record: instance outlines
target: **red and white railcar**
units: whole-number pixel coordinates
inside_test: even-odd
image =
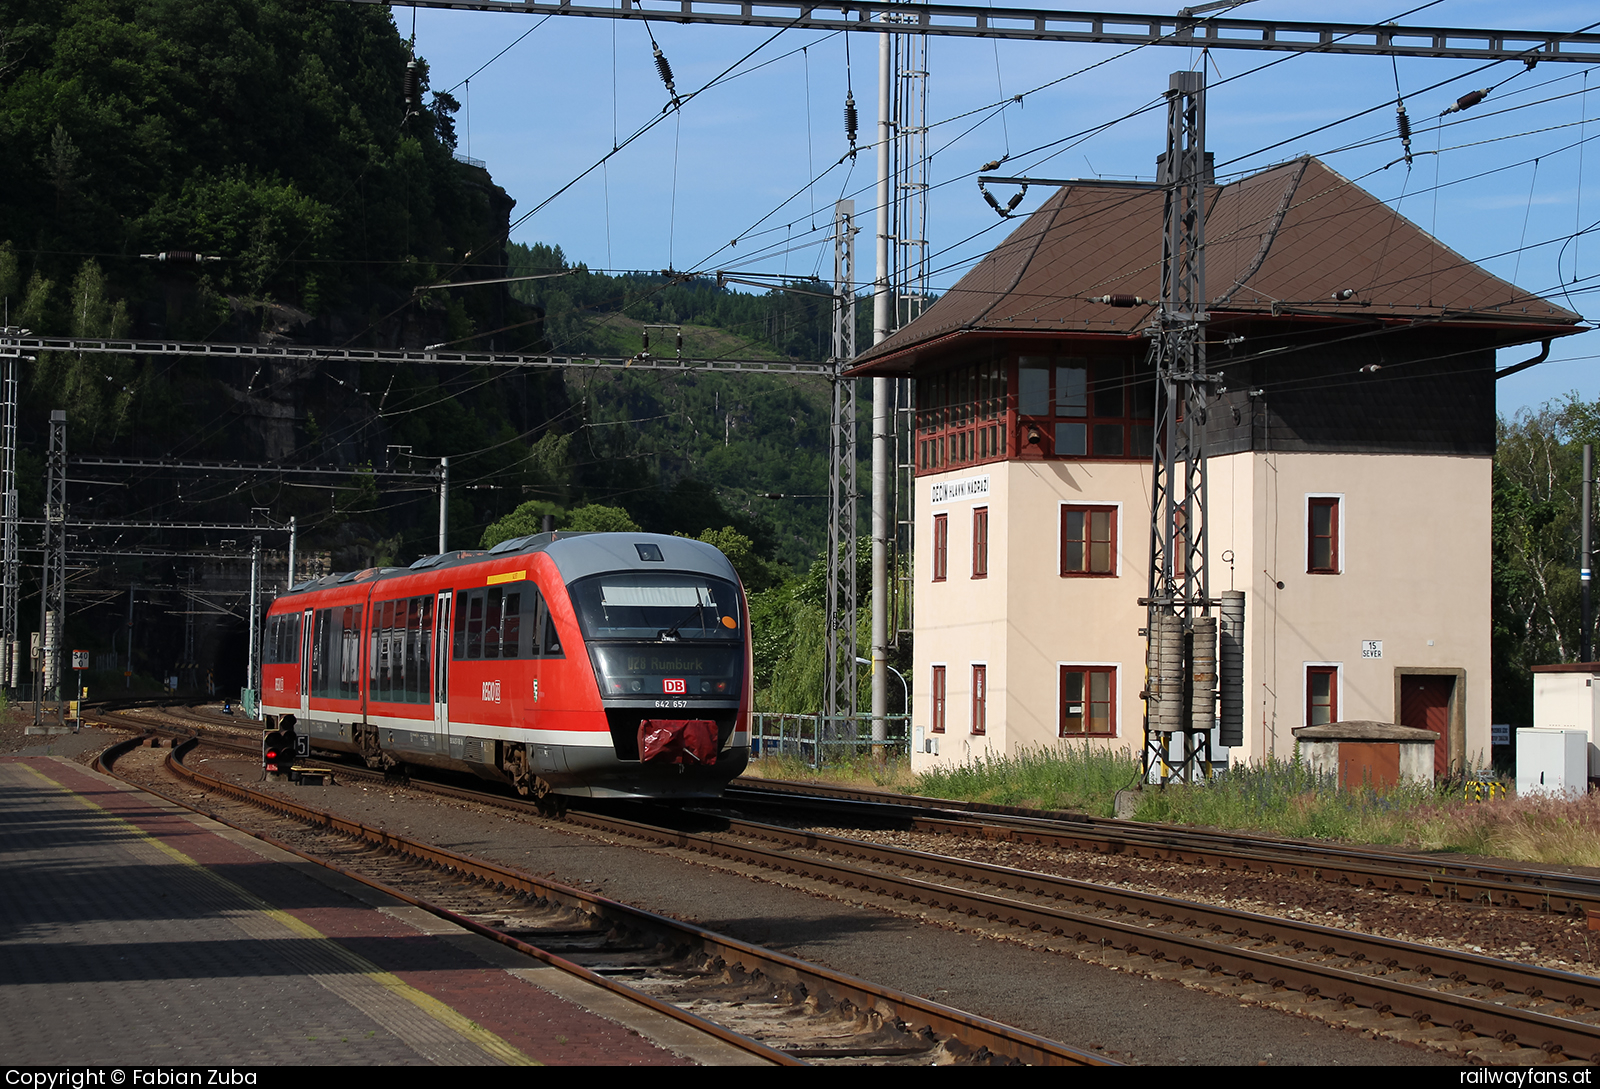
[[[683,538],[649,534],[556,532],[505,541],[488,551],[463,551],[423,558],[407,568],[372,569],[305,582],[275,600],[268,614],[262,672],[263,711],[286,717],[318,747],[360,754],[373,766],[405,763],[455,769],[513,783],[526,793],[606,797],[686,797],[715,795],[747,765],[752,651],[746,597],[731,563],[714,546]]]

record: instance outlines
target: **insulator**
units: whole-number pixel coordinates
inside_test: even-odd
[[[1004,217],[1005,213],[1001,208],[996,198],[984,188],[982,195],[989,205],[999,214]]]
[[[1130,294],[1110,294],[1090,300],[1115,307],[1131,307],[1145,305],[1148,301],[1139,296]]]
[[[1218,637],[1216,617],[1199,617],[1192,620],[1190,671],[1191,695],[1191,729],[1208,730],[1213,727],[1216,713],[1217,661]]]
[[[407,62],[403,83],[404,100],[408,107],[414,106],[418,98],[418,65],[415,59]]]
[[[1025,188],[1013,196],[1007,203],[1005,210],[1005,214],[1009,215],[1020,203],[1026,192]]]
[[[1353,297],[1355,293],[1354,289],[1347,288],[1333,293],[1331,298],[1336,301],[1345,301]]]
[[[1475,90],[1459,98],[1454,105],[1442,112],[1440,116],[1468,109],[1480,103],[1491,93],[1492,88]]]
[[[1167,733],[1182,731],[1185,678],[1184,635],[1181,616],[1157,614],[1152,620],[1148,646],[1146,679],[1148,721],[1152,731]]]
[[[669,63],[658,45],[654,45],[654,60],[660,76],[670,94],[676,96],[673,73]]]
[[[1402,142],[1405,161],[1410,165],[1413,160],[1411,145],[1411,138],[1412,134],[1411,127],[1404,103],[1397,103],[1397,122],[1399,135]]]
[[[844,112],[847,140],[852,147],[856,144],[858,129],[858,111],[852,95],[847,95]]]

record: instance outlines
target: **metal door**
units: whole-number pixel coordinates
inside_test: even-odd
[[[299,721],[309,721],[309,705],[312,650],[314,645],[314,610],[305,609],[302,617],[299,696]]]
[[[450,624],[452,592],[445,591],[438,594],[435,613],[433,644],[433,697],[436,733],[442,738],[450,736],[448,699],[449,665],[451,651],[450,634]]]
[[[1451,712],[1455,691],[1455,677],[1448,675],[1407,674],[1401,677],[1401,725],[1431,730],[1440,736],[1434,747],[1434,772],[1436,777],[1444,777],[1450,773],[1452,753],[1449,744]]]

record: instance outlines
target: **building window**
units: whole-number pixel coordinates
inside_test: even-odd
[[[946,726],[947,704],[947,690],[946,667],[942,665],[932,666],[931,703],[931,732],[944,734]]]
[[[1116,736],[1115,707],[1115,667],[1065,665],[1060,667],[1060,700],[1059,737],[1097,736]]]
[[[983,735],[986,731],[986,665],[972,665],[972,690],[971,733],[975,735]]]
[[[1117,508],[1113,506],[1095,506],[1063,505],[1061,509],[1061,547],[1060,572],[1062,576],[1103,576],[1116,574],[1116,551]]]
[[[1017,386],[1018,434],[1025,436],[1024,445],[1036,448],[1043,456],[1150,459],[1154,445],[1154,371],[1147,359],[1116,355],[1089,358],[1061,356],[1026,355],[1018,357]]]
[[[933,526],[933,581],[946,581],[948,566],[948,516],[944,514],[934,515]]]
[[[916,383],[917,467],[918,473],[941,472],[952,468],[1003,459],[1008,452],[1007,363],[999,360],[961,366],[919,379]]]
[[[1341,553],[1340,544],[1340,497],[1310,496],[1308,500],[1308,526],[1307,533],[1308,547],[1307,572],[1335,574],[1340,572]]]
[[[972,576],[975,579],[987,577],[988,538],[988,511],[986,507],[975,508],[973,515],[972,562]]]
[[[1321,725],[1338,721],[1339,668],[1335,665],[1325,666],[1307,666],[1305,683],[1306,697],[1306,710],[1305,723],[1309,726]]]

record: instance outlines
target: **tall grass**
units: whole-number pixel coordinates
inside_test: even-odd
[[[1111,816],[1115,792],[1138,783],[1140,770],[1138,756],[1129,750],[1109,750],[1084,744],[1080,746],[1065,745],[1022,750],[1014,756],[981,756],[957,767],[931,769],[917,776],[916,785],[919,793],[932,796],[1047,809],[1079,809],[1105,816]]]
[[[1316,774],[1296,754],[1288,759],[1268,759],[1230,768],[1205,785],[1148,787],[1137,795],[1135,820],[1189,824],[1286,836],[1400,845],[1424,850],[1481,854],[1541,863],[1600,866],[1600,794],[1573,799],[1542,797],[1465,801],[1460,777],[1426,783],[1403,783],[1384,789],[1341,789],[1333,776]],[[1066,744],[1026,750],[1012,756],[984,756],[958,766],[930,770],[915,777],[914,789],[925,795],[1049,809],[1073,809],[1107,817],[1113,813],[1116,792],[1137,786],[1140,774],[1137,752]]]

